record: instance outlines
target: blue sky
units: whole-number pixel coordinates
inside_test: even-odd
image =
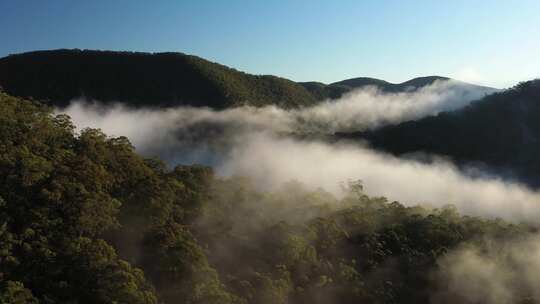
[[[397,82],[424,75],[441,75],[498,87],[507,87],[523,80],[540,77],[540,0],[501,1],[465,0],[439,1],[348,0],[336,1],[297,0],[282,1],[258,0],[128,1],[0,0],[0,56],[32,50],[67,48],[149,51],[177,51],[197,55],[250,73],[278,75],[298,81],[318,80],[326,83],[353,77],[366,76]]]

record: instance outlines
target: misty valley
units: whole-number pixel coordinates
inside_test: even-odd
[[[508,89],[497,89],[437,76],[419,77],[399,84],[363,77],[326,84],[318,82],[297,82],[274,76],[248,74],[198,57],[179,53],[144,53],[61,49],[18,54],[0,58],[0,303],[140,303],[241,304],[452,303],[540,303],[540,89],[540,80],[526,80]]]

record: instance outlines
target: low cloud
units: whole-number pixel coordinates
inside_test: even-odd
[[[385,93],[374,87],[370,86],[347,93],[340,100],[328,100],[306,108],[287,110],[272,106],[258,108],[247,106],[218,111],[207,108],[196,108],[186,107],[163,109],[144,109],[132,110],[120,104],[106,107],[84,100],[75,100],[68,108],[58,111],[70,114],[79,124],[97,126],[112,132],[129,136],[135,142],[140,141],[144,143],[147,133],[153,132],[153,129],[142,130],[142,127],[171,127],[176,125],[180,128],[195,125],[200,122],[210,122],[216,124],[233,124],[238,128],[243,127],[301,134],[331,134],[337,132],[360,131],[417,119],[442,112],[459,109],[495,90],[487,88],[473,86],[456,81],[436,81],[431,85],[400,93]],[[139,132],[134,132],[132,125],[135,119],[140,125]]]
[[[434,293],[432,303],[481,303],[492,304],[515,303],[530,303],[523,300],[540,298],[540,278],[538,274],[540,270],[540,239],[537,235],[519,240],[484,240],[482,244],[464,246],[445,255],[439,261],[439,271],[434,275],[439,285],[439,291]]]
[[[368,148],[348,143],[340,143],[332,145],[315,141],[302,141],[260,133],[247,136],[242,145],[236,146],[231,156],[217,169],[225,175],[239,174],[249,176],[255,180],[257,185],[273,187],[294,178],[311,187],[322,187],[330,192],[339,194],[340,188],[337,182],[352,179],[362,179],[367,193],[374,196],[384,196],[392,200],[397,200],[407,205],[424,204],[438,207],[448,204],[455,204],[461,212],[470,215],[499,217],[511,220],[530,221],[540,220],[540,211],[537,207],[540,200],[540,195],[517,183],[512,183],[493,177],[472,178],[461,173],[452,163],[442,160],[434,160],[429,165],[412,160],[405,160],[381,153]]]
[[[78,100],[67,108],[59,111],[70,115],[78,127],[98,127],[111,136],[127,136],[140,153],[149,156],[160,156],[171,165],[197,163],[211,165],[223,176],[240,175],[252,178],[261,189],[274,189],[285,182],[296,179],[310,188],[321,187],[337,195],[341,195],[339,183],[349,180],[362,180],[368,194],[396,200],[408,205],[427,204],[434,206],[454,204],[465,214],[489,216],[522,221],[534,221],[540,219],[536,206],[540,200],[540,195],[517,183],[509,183],[495,177],[473,178],[462,173],[450,162],[434,159],[430,164],[401,159],[375,151],[358,143],[339,142],[331,144],[314,138],[336,132],[358,131],[418,118],[462,107],[486,93],[455,82],[437,82],[431,86],[405,93],[387,94],[368,88],[353,92],[336,101],[325,101],[313,107],[288,111],[274,107],[255,108],[243,107],[219,111],[204,108],[144,109],[131,109],[119,104],[107,107]]]
[[[350,92],[337,101],[327,101],[312,107],[288,112],[286,116],[291,116],[293,124],[289,127],[297,132],[314,133],[326,133],[360,131],[377,128],[386,125],[395,124],[437,114],[444,111],[451,111],[461,108],[495,90],[487,88],[473,86],[453,80],[443,81],[438,80],[431,85],[414,90],[398,93],[383,93],[375,87],[368,87]]]

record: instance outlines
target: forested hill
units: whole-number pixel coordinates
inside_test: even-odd
[[[75,50],[55,50],[53,51],[39,51],[8,56],[0,59],[0,85],[7,92],[13,95],[45,100],[60,106],[66,105],[71,99],[82,96],[106,102],[111,101],[122,101],[134,106],[175,106],[179,105],[208,106],[215,108],[222,108],[246,104],[257,106],[273,104],[287,108],[313,104],[317,99],[302,86],[292,81],[278,77],[266,75],[262,76],[250,75],[198,57],[179,53],[151,53]]]
[[[400,84],[394,84],[381,80],[370,78],[354,78],[326,85],[319,82],[304,82],[298,83],[279,77],[267,75],[252,75],[194,56],[178,53],[149,53],[82,50],[53,50],[51,51],[38,51],[8,56],[0,59],[0,85],[9,94],[22,97],[30,97],[47,102],[51,105],[64,106],[72,99],[80,97],[99,100],[103,102],[120,101],[137,107],[146,106],[166,107],[183,105],[204,106],[220,109],[247,104],[255,106],[276,105],[285,108],[308,106],[325,99],[335,99],[352,90],[367,86],[376,86],[384,92],[400,92],[413,90],[431,84],[437,80],[449,80],[444,77],[433,76],[416,78]]]
[[[384,92],[394,93],[412,91],[425,86],[433,84],[436,81],[443,81],[450,80],[450,78],[437,76],[428,76],[426,77],[421,77],[412,79],[405,82],[396,84],[375,78],[365,77],[361,77],[343,80],[326,85],[318,82],[305,82],[300,83],[313,94],[319,98],[339,98],[344,94],[353,90],[356,89],[368,86],[374,86]]]
[[[466,245],[478,247],[481,252],[493,250],[491,238],[499,243],[528,236],[534,229],[525,225],[512,225],[503,221],[461,216],[451,207],[433,210],[387,202],[384,198],[370,198],[363,194],[361,184],[351,182],[348,195],[340,200],[321,190],[307,191],[298,183],[290,183],[274,193],[257,192],[249,180],[242,178],[221,179],[214,176],[210,168],[195,166],[178,166],[171,170],[158,160],[138,156],[126,137],[110,138],[98,130],[86,129],[76,135],[72,122],[64,115],[54,116],[51,109],[34,102],[12,97],[0,92],[0,259],[0,303],[123,303],[136,304],[179,303],[202,304],[264,304],[441,303],[474,303],[462,301],[461,290],[449,289],[445,280],[448,269],[438,261],[451,251]],[[516,303],[535,303],[533,288],[517,295]]]
[[[482,162],[500,168],[509,169],[533,184],[540,185],[540,121],[540,79],[522,83],[511,89],[498,93],[490,95],[458,111],[442,113],[438,115],[382,128],[377,130],[346,136],[365,138],[375,147],[399,154],[417,151],[421,151],[449,156],[461,162]]]
[[[326,85],[319,82],[304,82],[300,83],[313,94],[316,98],[321,99],[329,98],[333,99],[341,97],[344,94],[353,90],[368,86],[372,86],[376,87],[381,91],[387,93],[392,93],[409,92],[414,91],[426,86],[433,84],[438,81],[447,81],[453,79],[440,76],[427,76],[425,77],[417,77],[401,83],[391,83],[380,79],[365,77],[361,77],[344,80]],[[463,82],[457,82],[462,86],[474,89],[479,89],[489,94],[497,91],[496,89],[488,87],[475,85]]]

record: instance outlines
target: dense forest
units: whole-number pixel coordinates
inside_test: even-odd
[[[29,96],[59,106],[66,106],[71,99],[81,97],[99,100],[103,102],[120,101],[136,106],[173,106],[186,105],[222,108],[247,104],[257,106],[273,104],[287,108],[313,104],[316,100],[303,86],[286,79],[269,75],[259,76],[247,74],[201,58],[181,53],[150,53],[79,50],[58,50],[54,51],[39,51],[8,56],[0,59],[0,84],[6,92],[16,96]]]
[[[49,106],[0,93],[0,303],[252,303],[256,304],[307,303],[427,303],[477,303],[462,296],[440,277],[446,271],[441,260],[451,251],[465,245],[476,246],[488,253],[492,242],[504,243],[511,239],[522,239],[536,232],[532,226],[512,224],[496,219],[485,219],[460,215],[452,205],[437,210],[419,206],[410,207],[378,197],[367,197],[359,180],[343,183],[347,196],[336,197],[322,190],[308,191],[299,182],[291,182],[272,192],[259,192],[248,179],[240,177],[223,178],[216,176],[210,168],[199,166],[179,166],[169,169],[161,160],[139,157],[126,137],[110,137],[95,128],[76,132],[68,116],[54,114]],[[534,303],[534,290],[523,288],[517,302]],[[538,84],[529,82],[506,94],[521,94]]]
[[[386,150],[396,154],[401,154],[419,151],[448,156],[461,163],[483,163],[511,177],[523,179],[531,185],[540,186],[540,123],[540,79],[522,83],[510,89],[486,97],[462,109],[451,112],[444,112],[434,116],[385,127],[376,130],[354,134],[341,134],[341,136],[352,138],[366,138],[372,146]]]
[[[437,80],[448,80],[448,78],[434,76],[417,78],[398,84],[394,84],[381,80],[370,78],[356,78],[329,84],[314,82],[304,82],[298,83],[279,77],[268,75],[252,75],[194,56],[181,53],[148,53],[81,50],[55,50],[51,51],[38,51],[8,56],[0,59],[0,86],[8,93],[14,96],[34,98],[55,106],[64,107],[73,99],[81,97],[106,103],[119,101],[135,107],[149,106],[156,107],[166,107],[186,105],[195,106],[205,106],[217,109],[246,105],[258,106],[275,105],[284,108],[294,108],[312,105],[322,100],[339,98],[346,93],[365,86],[375,86],[384,92],[400,92],[413,90],[431,84]]]

